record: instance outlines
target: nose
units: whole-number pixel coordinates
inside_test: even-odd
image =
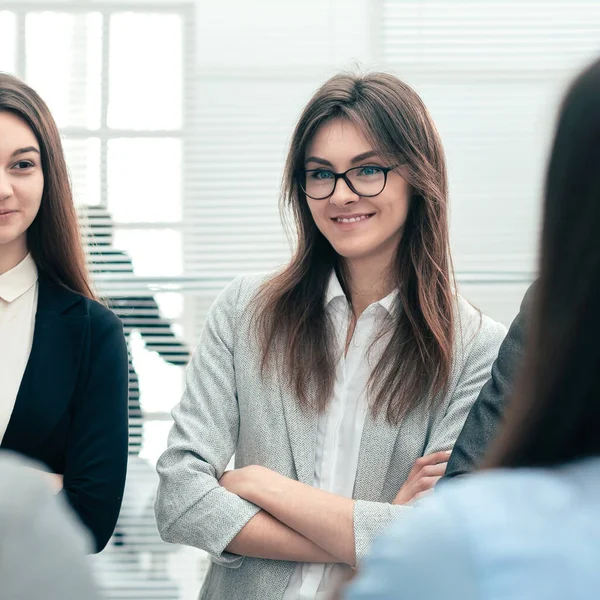
[[[12,196],[13,192],[12,184],[10,180],[9,176],[0,170],[0,201],[5,200]]]
[[[360,197],[351,189],[343,178],[339,178],[335,187],[334,193],[330,196],[330,203],[339,207],[346,206],[358,202]]]

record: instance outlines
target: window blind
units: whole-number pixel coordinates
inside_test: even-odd
[[[577,71],[600,54],[600,4],[594,0],[553,2],[541,0],[466,1],[446,0],[383,0],[379,6],[381,21],[379,40],[380,61],[417,89],[431,112],[443,140],[448,160],[452,219],[452,245],[461,291],[484,311],[508,324],[515,313],[528,281],[535,276],[543,179],[559,101],[567,84]]]
[[[188,91],[194,88],[193,4],[187,2],[35,1],[5,1],[0,12],[0,68],[22,77],[38,91],[49,105],[61,131],[89,266],[98,291],[123,322],[129,350],[130,453],[127,484],[121,513],[114,535],[103,553],[90,558],[105,597],[122,600],[133,598],[182,599],[195,598],[207,564],[204,552],[163,543],[159,538],[152,510],[157,481],[153,463],[165,446],[170,422],[169,411],[179,399],[183,386],[183,369],[189,358],[197,327],[186,322],[186,302],[193,303],[183,282],[183,204],[190,197],[183,165],[193,96]]]
[[[271,270],[287,261],[290,252],[277,211],[280,180],[287,147],[297,117],[316,87],[339,69],[367,67],[391,71],[413,85],[425,100],[441,133],[448,159],[452,210],[452,243],[461,291],[488,314],[509,324],[535,271],[541,184],[557,103],[569,78],[600,50],[600,6],[595,0],[571,2],[456,0],[222,0],[218,2],[151,0],[3,0],[0,10],[0,68],[24,77],[48,101],[61,129],[89,262],[98,289],[124,321],[131,356],[130,389],[132,400],[132,442],[142,445],[140,455],[132,454],[126,498],[115,539],[93,562],[107,598],[195,598],[208,563],[202,551],[163,544],[158,538],[151,509],[156,480],[152,465],[166,444],[170,410],[182,394],[182,366],[196,342],[208,310],[218,292],[239,273]]]

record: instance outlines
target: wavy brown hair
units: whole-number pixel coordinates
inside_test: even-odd
[[[438,133],[423,102],[413,89],[391,74],[373,73],[364,75],[340,74],[327,81],[314,95],[302,113],[293,134],[282,183],[282,212],[290,208],[297,235],[296,250],[290,263],[278,274],[266,282],[259,291],[255,312],[262,350],[263,374],[274,363],[295,392],[302,407],[323,411],[331,398],[335,377],[335,357],[332,345],[332,326],[326,313],[324,299],[331,271],[335,269],[350,301],[343,261],[316,226],[295,175],[304,165],[307,146],[320,126],[333,119],[344,118],[359,128],[381,158],[399,166],[397,170],[411,186],[413,193],[403,233],[391,270],[400,294],[395,311],[395,324],[391,338],[370,378],[369,389],[374,415],[384,410],[388,421],[396,425],[406,413],[429,397],[431,402],[447,387],[453,356],[455,299],[453,289],[453,274],[449,247],[447,181],[444,153]]]
[[[91,299],[95,299],[95,295],[91,287],[79,231],[77,215],[74,206],[69,179],[58,128],[46,104],[33,89],[17,78],[0,72],[0,112],[6,111],[16,115],[26,122],[33,132],[40,146],[41,161],[44,178],[44,187],[39,211],[27,232],[28,249],[41,275],[45,276],[54,282]]]
[[[600,436],[597,429],[600,418],[600,321],[598,313],[600,297],[600,245],[598,238],[600,227],[600,59],[589,67],[574,81],[562,104],[546,177],[541,254],[540,278],[536,285],[523,363],[507,412],[505,424],[485,463],[485,467],[533,467],[554,466],[600,454]]]

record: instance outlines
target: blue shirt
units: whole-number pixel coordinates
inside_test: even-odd
[[[600,598],[600,457],[554,469],[521,469],[490,471],[443,484],[409,516],[398,522],[375,543],[371,554],[359,570],[359,575],[350,587],[346,596],[348,600],[379,600],[396,598],[406,600],[585,600]]]

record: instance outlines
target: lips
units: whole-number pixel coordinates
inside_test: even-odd
[[[345,224],[362,222],[367,220],[372,217],[376,213],[363,213],[361,214],[357,214],[339,215],[335,217],[332,217],[332,220],[337,223],[345,223]]]

